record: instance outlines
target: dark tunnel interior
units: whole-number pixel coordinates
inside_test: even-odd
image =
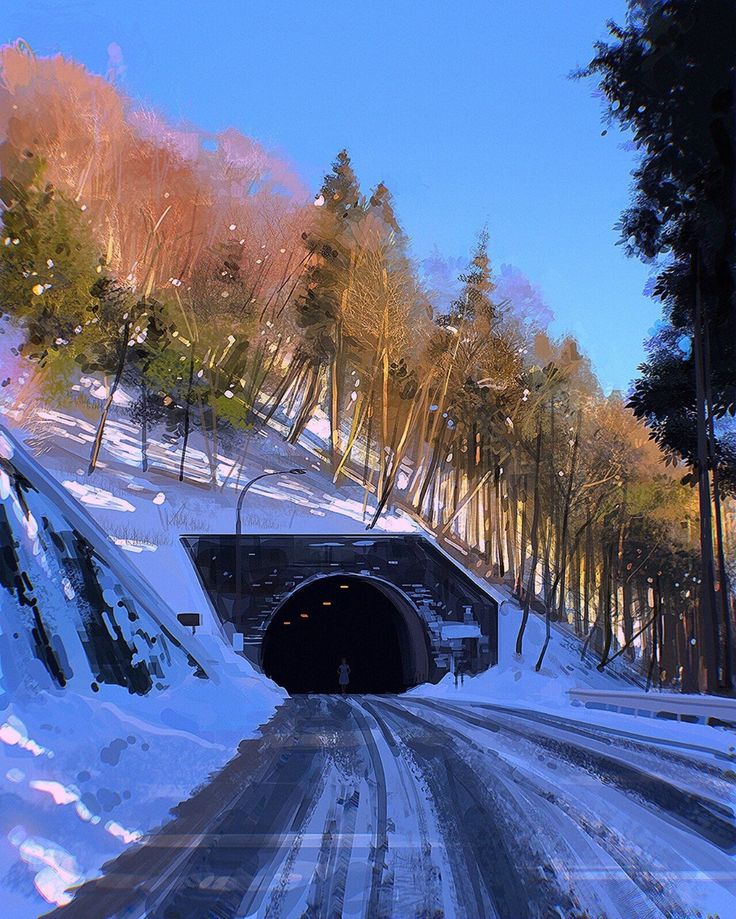
[[[338,669],[344,657],[350,668],[348,693],[400,693],[412,685],[407,678],[411,666],[405,659],[409,646],[408,630],[398,606],[379,588],[366,579],[353,576],[328,576],[308,583],[286,600],[269,625],[262,644],[262,665],[265,673],[291,693],[339,693]]]

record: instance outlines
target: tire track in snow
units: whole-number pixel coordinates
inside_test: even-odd
[[[382,716],[415,755],[433,796],[442,827],[458,893],[472,891],[472,896],[460,904],[464,917],[518,919],[545,915],[549,903],[565,903],[565,917],[574,916],[574,904],[556,889],[553,879],[535,876],[533,868],[540,860],[517,839],[506,808],[494,793],[494,783],[482,782],[456,750],[451,731],[409,711],[398,703],[383,701],[379,707]]]
[[[397,734],[389,729],[385,719],[378,710],[381,698],[364,698],[352,700],[363,709],[375,724],[387,749],[383,753],[388,769],[393,773],[390,789],[397,799],[390,809],[391,820],[388,829],[388,861],[393,877],[394,898],[392,915],[409,916],[409,908],[417,919],[454,915],[453,903],[457,901],[457,892],[446,883],[443,896],[442,866],[447,865],[447,882],[451,879],[448,856],[441,841],[435,836],[434,853],[429,825],[437,825],[428,805],[428,791],[417,774],[419,770],[409,750]],[[419,843],[406,853],[392,838],[395,832],[408,833],[402,817],[410,823],[415,820]]]
[[[374,812],[375,826],[375,838],[371,854],[372,866],[371,885],[366,915],[376,919],[391,914],[380,911],[385,907],[387,898],[390,906],[390,888],[383,884],[386,865],[388,814],[386,780],[383,765],[369,724],[365,716],[356,706],[352,706],[352,714],[365,741],[375,777],[375,808]]]
[[[453,705],[432,705],[430,706],[442,710],[467,723],[490,731],[504,729],[528,739],[604,782],[612,784],[625,793],[638,798],[655,810],[664,811],[702,837],[730,854],[736,851],[736,825],[732,809],[690,791],[683,790],[662,777],[600,749],[599,738],[590,738],[587,744],[569,738],[563,739],[542,733],[539,726],[534,730],[511,723],[509,718],[497,715],[495,720],[459,712]]]
[[[667,849],[666,837],[658,836],[662,840],[657,847],[638,841],[633,825],[632,836],[623,837],[614,827],[615,817],[609,824],[601,811],[606,803],[601,796],[594,806],[586,808],[584,791],[591,775],[582,763],[570,763],[571,768],[582,773],[579,782],[572,786],[576,793],[570,794],[567,784],[552,791],[553,782],[545,783],[532,767],[535,757],[522,750],[511,756],[496,740],[492,748],[508,768],[506,775],[489,770],[488,781],[511,779],[516,784],[545,799],[567,817],[599,848],[611,859],[639,890],[645,899],[634,909],[617,909],[617,915],[684,917],[695,914],[695,905],[683,905],[682,897],[688,898],[681,884],[676,888],[681,897],[677,899],[672,895],[673,887],[666,881],[679,878],[679,872],[653,853]],[[514,731],[512,726],[480,720],[456,710],[451,706],[438,706],[431,703],[422,706],[426,714],[415,716],[436,728],[439,719],[440,729],[453,738],[454,742],[476,750],[488,763],[488,747],[479,744],[478,740],[459,730],[457,722],[479,727],[493,735],[505,731],[515,735],[525,743],[544,748],[540,738],[531,731]],[[639,836],[646,830],[650,836],[657,836],[655,831],[647,827],[650,817],[639,818]],[[708,878],[708,871],[697,866],[689,873],[697,879]],[[688,863],[689,854],[680,856],[680,863]],[[646,813],[657,813],[654,809],[647,808]],[[483,771],[482,759],[478,770]],[[625,793],[616,788],[615,794]],[[734,875],[728,871],[728,880]],[[448,718],[455,723],[446,724]]]
[[[734,798],[736,781],[724,774],[734,766],[734,755],[706,747],[662,737],[646,737],[631,731],[625,731],[609,725],[585,724],[584,722],[545,713],[513,708],[497,704],[472,701],[463,706],[447,700],[438,700],[439,704],[443,704],[455,711],[467,712],[469,708],[480,716],[506,715],[523,723],[529,723],[569,735],[574,743],[586,738],[624,755],[632,757],[650,772],[653,763],[659,766],[659,773],[673,777],[673,771],[681,783],[697,791],[708,790],[710,800],[714,802]],[[697,779],[697,786],[693,781],[694,775]]]
[[[281,919],[283,902],[292,878],[292,870],[296,859],[303,845],[306,829],[324,793],[327,782],[327,769],[323,769],[312,797],[305,795],[296,813],[292,823],[290,836],[292,841],[278,873],[278,879],[275,884],[273,880],[276,876],[276,871],[272,877],[265,872],[261,874],[260,883],[255,889],[250,890],[241,903],[238,912],[246,916],[254,915],[262,908],[264,901],[268,896],[268,903],[265,910],[265,919]]]
[[[519,871],[521,896],[528,898],[516,906],[501,890],[502,896],[494,901],[495,915],[502,919],[522,919],[526,917],[563,916],[568,919],[593,915],[635,916],[639,919],[653,919],[660,914],[647,896],[638,898],[631,892],[609,904],[616,911],[609,913],[598,909],[592,913],[588,910],[592,903],[578,904],[577,891],[566,892],[560,889],[553,857],[554,839],[545,840],[544,826],[541,821],[530,827],[532,813],[522,811],[504,825],[499,819],[475,825],[479,837],[486,836],[486,845],[497,848],[503,845],[503,836],[516,840],[516,857],[510,870],[506,859],[506,870]],[[491,799],[490,810],[503,809],[508,800],[533,801],[536,797],[554,805],[557,801],[539,782],[539,777],[526,775],[518,762],[510,760],[504,754],[481,745],[458,729],[457,723],[447,725],[447,717],[457,719],[456,712],[449,716],[439,711],[418,714],[401,706],[398,713],[403,714],[409,725],[414,717],[429,731],[445,735],[445,746],[454,751],[449,758],[460,765],[461,773],[474,772],[479,783],[476,793],[480,798]],[[503,867],[486,858],[479,866],[482,874],[485,867],[492,886],[495,875],[503,872]],[[519,827],[526,827],[527,841],[520,840]],[[633,909],[620,909],[622,900],[634,905]],[[439,744],[427,744],[429,756]],[[631,881],[633,890],[637,889],[637,878],[626,878]],[[575,823],[576,829],[586,831],[585,827]],[[569,879],[560,877],[562,883],[569,885]],[[600,839],[594,838],[596,847],[600,848]],[[591,890],[594,903],[599,898]],[[559,868],[566,864],[557,858]],[[664,912],[668,917],[680,914]],[[525,795],[519,796],[519,787]],[[487,813],[488,804],[482,809]]]

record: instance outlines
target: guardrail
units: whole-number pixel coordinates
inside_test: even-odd
[[[682,721],[736,729],[736,700],[704,695],[687,695],[668,692],[650,691],[568,690],[573,705],[581,705],[590,709],[609,711],[640,716]]]

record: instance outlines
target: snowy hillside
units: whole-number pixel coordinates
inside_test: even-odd
[[[39,408],[26,428],[15,429],[52,477],[80,503],[174,612],[195,611],[202,615],[204,636],[220,634],[190,561],[177,539],[182,534],[227,533],[235,530],[235,508],[239,490],[251,478],[267,470],[302,467],[307,473],[298,477],[276,476],[259,481],[249,491],[241,513],[243,532],[296,532],[347,533],[364,531],[363,487],[344,480],[335,486],[315,450],[313,440],[292,447],[274,430],[252,432],[238,450],[222,451],[217,458],[217,486],[209,484],[210,467],[204,444],[198,434],[192,434],[186,460],[184,483],[179,481],[180,446],[167,443],[160,433],[152,434],[148,445],[149,469],[142,473],[139,431],[122,417],[111,417],[107,424],[97,471],[90,477],[86,471],[89,448],[94,436],[94,425],[78,412]],[[377,528],[382,531],[405,532],[416,529],[416,524],[397,510],[384,514]],[[207,644],[207,653],[218,654],[217,643]]]
[[[451,698],[484,699],[503,704],[512,704],[552,710],[570,709],[569,689],[619,690],[623,688],[635,689],[624,663],[619,660],[603,673],[599,672],[591,655],[581,660],[581,642],[560,626],[552,623],[550,642],[542,667],[538,673],[534,668],[546,635],[544,619],[534,615],[529,616],[524,638],[524,653],[515,655],[515,645],[521,617],[521,609],[508,591],[492,586],[487,587],[499,604],[498,634],[499,644],[499,658],[496,666],[472,678],[465,677],[461,686],[455,688],[453,675],[449,674],[437,685],[426,684],[411,691],[412,695],[436,698]]]

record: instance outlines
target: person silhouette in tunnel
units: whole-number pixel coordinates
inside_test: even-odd
[[[343,695],[347,694],[347,689],[349,682],[350,668],[345,658],[343,657],[338,669],[339,682],[340,690]]]

